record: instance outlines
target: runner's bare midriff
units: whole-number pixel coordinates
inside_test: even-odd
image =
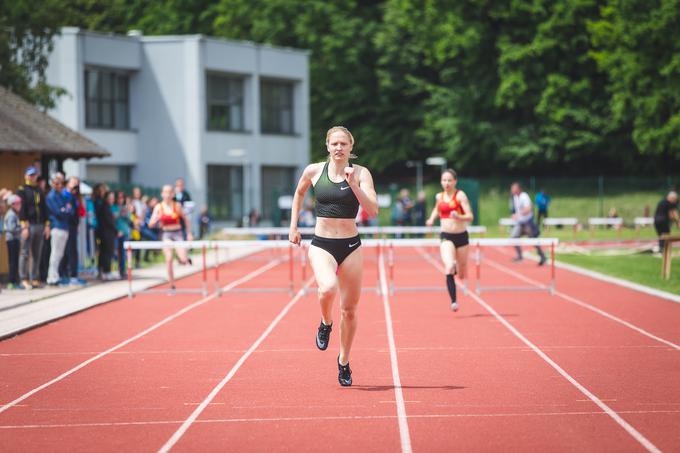
[[[453,234],[465,232],[467,228],[467,222],[461,221],[454,219],[443,218],[440,219],[441,229],[442,232]]]
[[[354,219],[345,219],[333,218],[317,217],[315,229],[315,235],[320,237],[329,238],[334,238],[338,239],[355,237],[358,233],[358,230]]]

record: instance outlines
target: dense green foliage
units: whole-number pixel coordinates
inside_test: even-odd
[[[62,25],[59,0],[40,0],[40,7],[29,1],[0,0],[0,86],[7,87],[17,94],[44,108],[53,107],[56,96],[63,94],[65,90],[49,86],[45,81],[45,72],[48,62],[48,55],[52,48],[52,39]]]
[[[26,11],[41,11],[37,3],[52,7],[54,0],[1,2],[0,26],[32,30],[35,36],[50,37],[55,23],[120,33],[139,28],[146,34],[195,33],[308,49],[311,53],[312,150],[322,156],[324,131],[333,124],[344,124],[354,131],[361,161],[380,171],[401,160],[441,155],[467,176],[509,173],[588,174],[626,173],[667,174],[680,169],[680,0],[374,0],[297,0],[61,0],[61,10],[28,15]],[[12,78],[5,77],[6,48],[0,40],[1,83],[16,87],[28,84],[27,71],[43,69],[30,60],[27,70]],[[35,49],[30,43],[21,49]]]

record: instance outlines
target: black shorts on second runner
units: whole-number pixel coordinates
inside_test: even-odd
[[[338,239],[321,237],[314,235],[311,244],[324,250],[331,254],[334,258],[339,266],[350,254],[361,246],[361,241],[359,235],[349,238],[344,238]]]
[[[443,241],[447,240],[452,242],[456,248],[465,246],[469,244],[469,235],[467,231],[459,233],[452,233],[440,232],[440,239]]]

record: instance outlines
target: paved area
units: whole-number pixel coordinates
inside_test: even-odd
[[[91,280],[86,286],[48,287],[29,290],[11,290],[3,289],[0,293],[0,339],[7,338],[27,330],[92,307],[128,296],[128,280],[110,281]],[[152,287],[167,281],[165,264],[161,263],[142,269],[134,269],[133,291],[138,291]],[[202,271],[202,260],[200,254],[192,255],[193,265],[185,266],[174,265],[175,277],[180,278]],[[219,256],[221,263],[233,260],[255,251],[241,248]],[[214,265],[214,255],[210,251],[207,255],[208,266]]]

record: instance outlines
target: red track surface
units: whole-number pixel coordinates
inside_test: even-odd
[[[558,295],[541,292],[483,292],[480,299],[462,295],[460,312],[449,312],[443,277],[417,250],[396,249],[395,286],[442,286],[441,292],[398,292],[389,299],[406,418],[401,421],[409,436],[400,429],[383,296],[364,291],[360,309],[360,325],[352,353],[353,388],[338,386],[336,360],[339,329],[334,330],[328,352],[318,352],[313,343],[319,314],[314,294],[295,299],[284,292],[228,292],[217,298],[192,295],[139,295],[132,300],[121,299],[0,342],[0,451],[156,451],[167,445],[178,451],[409,451],[439,451],[464,450],[638,451],[647,448],[674,451],[680,443],[680,305],[564,270],[558,270]],[[546,283],[548,273],[531,262],[513,265],[502,251],[489,251],[483,271],[483,285],[528,285],[520,277]],[[236,287],[286,286],[289,280],[287,264],[282,264]],[[267,259],[239,261],[221,267],[224,284],[245,276],[268,263]],[[98,358],[10,407],[4,406],[99,354]],[[365,286],[374,286],[377,279],[373,252],[366,252]],[[172,441],[168,442],[202,402],[209,403]],[[610,408],[610,415],[575,385],[575,381]],[[200,274],[181,281],[184,287],[200,286]],[[150,331],[108,353],[100,354],[154,326]],[[208,402],[207,397],[220,382],[224,385]],[[511,331],[485,305],[516,330]],[[634,434],[615,420],[618,415]],[[278,315],[280,320],[263,336]]]

